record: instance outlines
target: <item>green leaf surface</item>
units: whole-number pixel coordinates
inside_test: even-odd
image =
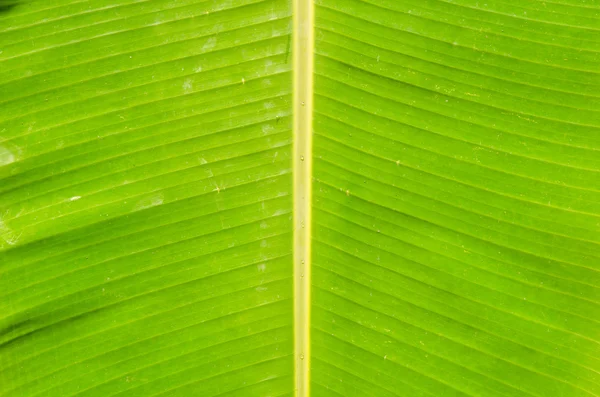
[[[0,394],[7,397],[36,396],[274,396],[293,395],[293,316],[291,215],[292,209],[291,144],[291,6],[285,1],[89,1],[22,2],[0,17],[1,158],[0,283]]]
[[[316,11],[314,142],[312,378],[314,396],[600,396],[600,306],[600,188],[599,49],[600,13],[596,3],[511,2],[503,1],[317,0]]]
[[[600,397],[600,1],[594,0],[35,0],[0,1],[0,397],[213,396]],[[298,282],[298,252],[312,253],[304,262],[310,281]],[[310,172],[298,183],[298,147],[311,148],[301,159]],[[315,38],[302,54],[293,43],[308,30]],[[312,115],[312,131],[299,130],[293,119]],[[299,65],[309,66],[313,82],[295,80]],[[300,202],[308,196],[312,210],[307,219],[298,217]],[[297,246],[299,229],[309,230],[307,246]],[[297,17],[302,6],[314,11],[314,21]],[[298,314],[305,299],[311,314],[305,323]],[[297,369],[303,359],[310,373]]]

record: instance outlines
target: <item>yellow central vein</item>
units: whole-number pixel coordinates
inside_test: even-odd
[[[294,172],[294,275],[295,371],[295,397],[308,397],[310,392],[310,297],[311,263],[311,206],[312,142],[313,84],[314,24],[314,13],[313,0],[294,0],[293,7],[294,20],[293,37],[294,103],[294,124],[293,128],[294,148],[293,168]]]

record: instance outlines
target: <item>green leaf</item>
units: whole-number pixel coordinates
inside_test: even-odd
[[[2,94],[0,109],[2,146],[0,290],[0,395],[5,396],[88,396],[293,395],[293,316],[291,214],[292,205],[291,146],[291,10],[286,1],[238,1],[90,1],[23,2],[2,16],[0,90]]]
[[[312,387],[315,396],[600,396],[600,320],[600,176],[599,37],[600,14],[597,2],[474,1],[317,0],[316,13],[313,236]]]
[[[594,0],[218,0],[0,0],[0,397],[209,396],[361,396],[600,397],[600,24],[600,2]]]

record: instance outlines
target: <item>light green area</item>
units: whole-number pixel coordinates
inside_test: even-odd
[[[588,1],[440,0],[317,0],[315,59],[313,264],[312,319],[312,396],[374,396],[581,397],[600,396],[600,3]]]
[[[0,397],[293,396],[292,131],[292,5],[290,0],[0,0]],[[315,27],[311,361],[312,396],[375,397],[600,397],[600,1],[588,0],[316,0]]]
[[[293,388],[293,348],[291,116],[291,6],[287,0],[141,1],[126,0],[44,1],[33,0],[0,12],[0,341],[0,395],[4,397],[49,396],[291,396]]]

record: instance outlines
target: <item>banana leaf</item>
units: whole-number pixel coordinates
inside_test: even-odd
[[[600,397],[600,0],[6,0],[0,2],[0,397],[212,396]]]

